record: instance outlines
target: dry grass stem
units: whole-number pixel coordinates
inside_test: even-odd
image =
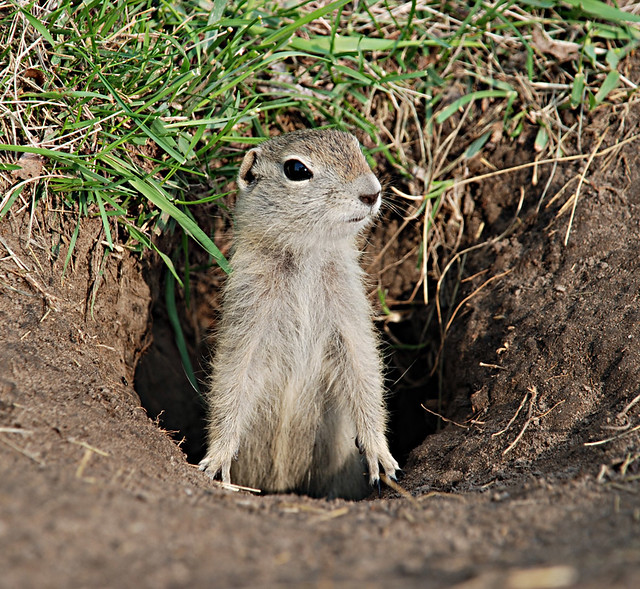
[[[625,477],[627,473],[628,468],[637,461],[640,457],[640,453],[636,453],[634,454],[628,453],[625,459],[620,467],[620,472],[621,476]]]
[[[21,428],[11,427],[0,427],[0,433],[11,433],[23,435],[32,435],[34,432],[31,430],[26,430]]]
[[[67,438],[68,442],[82,447],[90,451],[105,457],[109,457],[110,456],[108,452],[99,449],[83,441],[80,441],[73,438]]]
[[[501,430],[492,434],[492,437],[497,437],[507,432],[516,420],[519,414],[527,400],[529,396],[529,392],[526,392],[521,401],[515,413],[504,428]]]
[[[640,403],[640,395],[638,395],[616,416],[620,419],[625,419],[627,418],[627,414],[633,406],[634,407],[639,401]]]
[[[475,245],[455,253],[451,258],[445,267],[437,283],[436,298],[436,306],[439,323],[441,327],[441,350],[444,344],[444,339],[451,324],[451,320],[448,321],[446,327],[442,328],[443,322],[441,304],[441,298],[440,294],[444,279],[452,266],[456,262],[464,255],[483,247],[489,246],[500,241],[510,234],[517,222],[524,200],[524,188],[521,187],[520,193],[520,197],[513,221],[502,234],[492,239]],[[487,285],[487,281],[483,287]]]
[[[0,443],[2,443],[19,453],[25,456],[42,467],[46,466],[45,462],[41,460],[38,456],[23,449],[18,446],[4,436],[0,436]]]
[[[83,456],[76,470],[75,474],[76,478],[81,479],[87,482],[95,482],[95,479],[92,477],[84,477],[84,471],[88,465],[91,458],[94,453],[91,449],[85,449]]]
[[[579,154],[570,156],[556,157],[527,163],[467,178],[460,180],[454,181],[453,186],[462,186],[489,178],[526,169],[540,165],[545,165],[557,163],[567,163],[586,159],[594,157],[602,157],[628,144],[636,141],[640,138],[640,134],[636,134],[597,153],[585,154]]]
[[[461,501],[465,501],[465,496],[459,495],[452,493],[448,493],[437,491],[431,491],[427,493],[419,496],[416,500],[419,502],[436,497],[447,498],[447,499],[452,498]]]
[[[559,406],[565,403],[566,401],[567,400],[563,399],[554,404],[551,408],[544,412],[540,414],[535,416],[534,419],[541,419],[546,416],[548,415]]]
[[[426,411],[431,414],[437,417],[443,421],[454,425],[463,429],[469,429],[470,426],[463,424],[458,423],[452,420],[447,418],[440,414],[428,408],[423,404],[421,402],[421,407]],[[469,420],[469,422],[473,422],[473,420]]]
[[[490,284],[495,281],[509,274],[514,270],[509,269],[505,271],[495,275],[486,280],[486,281],[461,301],[456,307],[450,317],[445,327],[444,333],[446,334],[450,328],[451,325],[457,314],[462,307],[464,305]]]
[[[506,370],[506,368],[502,366],[496,364],[481,362],[480,361],[479,366],[494,369],[502,370]]]
[[[395,491],[410,502],[413,506],[420,507],[418,501],[412,496],[410,492],[405,489],[396,481],[392,479],[382,472],[380,475],[380,480],[390,488]]]
[[[215,486],[227,490],[234,492],[242,491],[251,493],[256,494],[261,494],[262,490],[255,488],[237,485],[230,483],[225,483],[221,481],[214,480],[210,482]]]
[[[596,441],[583,443],[586,446],[596,446],[601,445],[617,440],[626,436],[636,431],[640,430],[640,423],[634,427],[617,435],[604,439]]]
[[[573,222],[582,185],[586,176],[587,172],[606,136],[608,128],[606,128],[597,143],[590,155],[586,163],[583,171],[580,177],[576,191],[573,196],[573,205],[564,241],[565,248],[567,246],[571,229]]]
[[[312,523],[315,524],[333,520],[340,517],[347,515],[350,511],[348,507],[342,507],[327,512],[312,519]]]
[[[538,393],[537,388],[534,386],[529,388],[529,392],[531,393],[531,397],[529,399],[529,403],[528,416],[519,433],[514,440],[503,452],[503,456],[504,456],[513,449],[514,449],[521,439],[531,423],[536,418],[533,414],[533,410],[536,402]]]

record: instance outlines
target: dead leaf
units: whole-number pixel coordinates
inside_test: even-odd
[[[25,78],[34,80],[37,86],[41,88],[44,86],[46,79],[44,72],[42,70],[35,68],[29,68],[24,72],[23,77]]]
[[[43,158],[40,155],[31,153],[22,154],[17,163],[21,168],[11,172],[12,176],[18,179],[27,180],[41,175],[43,170],[44,162]]]
[[[479,413],[483,411],[488,407],[490,403],[488,391],[486,385],[479,390],[472,394],[471,397],[472,409],[474,413]]]
[[[542,53],[551,54],[561,62],[573,60],[579,58],[580,49],[580,45],[576,43],[551,39],[545,31],[537,27],[532,30],[532,43],[533,47]]]

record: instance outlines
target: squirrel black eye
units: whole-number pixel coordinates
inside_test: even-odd
[[[301,162],[295,159],[290,159],[285,162],[283,168],[286,176],[289,180],[296,181],[302,181],[311,179],[313,177],[313,173]]]

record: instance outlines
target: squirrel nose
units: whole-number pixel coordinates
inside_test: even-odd
[[[380,190],[374,193],[362,194],[359,195],[359,200],[363,203],[369,206],[373,206],[377,201],[380,195]]]

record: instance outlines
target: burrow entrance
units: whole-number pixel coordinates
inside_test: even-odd
[[[479,270],[485,273],[495,256],[471,263],[466,256],[455,255],[468,247],[507,233],[514,222],[522,186],[531,184],[529,169],[510,175],[508,182],[501,177],[470,185],[442,204],[436,225],[432,228],[427,246],[428,266],[428,304],[423,303],[422,264],[424,218],[417,215],[409,223],[410,207],[386,189],[383,212],[370,233],[362,241],[362,264],[369,278],[370,295],[376,310],[387,370],[388,407],[390,415],[389,442],[394,455],[402,465],[413,449],[439,426],[438,414],[448,416],[470,407],[469,386],[458,392],[454,373],[463,369],[450,345],[444,354],[441,345],[444,324],[464,294],[463,278]],[[190,462],[197,463],[205,453],[205,403],[186,377],[175,342],[176,336],[167,312],[166,295],[167,269],[158,259],[148,267],[147,278],[152,294],[152,343],[140,361],[136,373],[136,389],[147,412],[180,443]],[[204,391],[210,357],[211,335],[219,310],[219,295],[224,279],[222,271],[209,265],[203,254],[192,251],[191,255],[197,259],[190,262],[188,296],[176,288],[176,305],[196,378]],[[229,209],[212,204],[193,212],[198,222],[216,241],[225,255],[229,254],[232,226]],[[535,132],[529,130],[521,136],[521,151],[498,145],[491,159],[496,169],[513,167],[531,161]],[[403,180],[381,165],[378,172],[384,187],[402,186]],[[528,207],[535,206],[542,183],[529,190]],[[184,244],[171,243],[168,236],[160,249],[178,252]],[[457,261],[439,284],[444,268],[454,256]],[[435,303],[436,296],[440,300],[439,318]],[[183,273],[178,255],[174,261]],[[480,165],[472,160],[468,165],[474,168]]]

